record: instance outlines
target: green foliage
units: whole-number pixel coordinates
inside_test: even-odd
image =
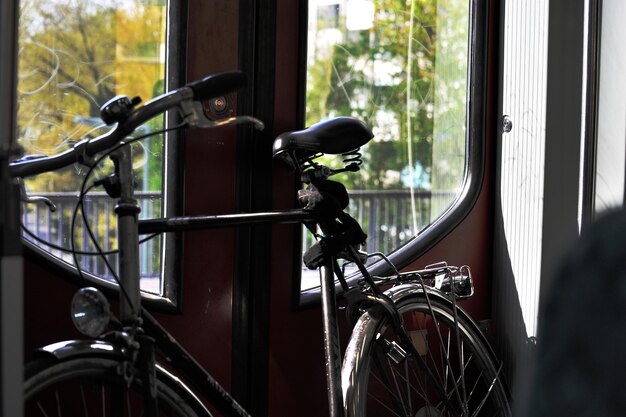
[[[363,119],[376,132],[376,138],[364,148],[365,155],[362,175],[345,177],[350,188],[398,189],[403,187],[402,172],[410,159],[428,171],[431,165],[434,97],[433,93],[436,31],[436,10],[427,0],[416,0],[415,14],[411,16],[410,9],[405,1],[391,0],[378,0],[375,4],[374,26],[369,30],[353,31],[346,30],[342,15],[335,30],[341,41],[333,45],[331,51],[321,42],[317,42],[316,49],[311,52],[315,59],[310,59],[307,94],[307,123],[311,124],[323,119],[337,115],[349,115]],[[333,21],[318,14],[317,28],[320,37],[329,36]]]
[[[467,73],[467,2],[456,0],[376,0],[373,22],[370,29],[353,31],[347,29],[346,14],[342,9],[330,10],[325,5],[313,10],[315,27],[310,28],[309,54],[307,80],[307,125],[335,116],[346,115],[360,118],[373,128],[376,138],[363,148],[364,162],[361,175],[346,175],[342,180],[352,189],[372,189],[431,188],[433,174],[444,175],[445,179],[436,181],[437,185],[457,189],[463,174],[465,145],[465,93]],[[452,172],[442,172],[449,162],[449,157],[455,157]],[[435,145],[436,140],[448,145]],[[438,167],[437,173],[432,172],[434,167]],[[445,149],[442,154],[436,149]],[[435,153],[437,161],[432,160]]]
[[[118,0],[99,1],[83,0],[22,0],[19,30],[18,106],[17,119],[19,141],[27,153],[53,155],[65,151],[81,140],[95,137],[107,132],[112,127],[104,126],[99,116],[101,105],[116,95],[140,96],[145,101],[163,92],[165,31],[167,2],[163,0],[142,0],[134,2]],[[87,171],[86,167],[76,165],[59,171],[40,175],[27,181],[27,185],[32,193],[51,192],[60,209],[51,216],[47,210],[36,211],[30,206],[25,214],[27,227],[36,231],[45,239],[68,248],[70,239],[70,224],[76,200],[59,192],[67,191],[76,193]],[[162,188],[163,158],[163,136],[159,135],[133,145],[135,167],[140,190],[160,192]],[[100,245],[104,250],[116,247],[116,221],[109,198],[89,194],[85,199],[86,217]],[[141,274],[154,275],[160,264],[160,239],[142,246]],[[78,249],[94,251],[95,247],[88,237],[80,215],[73,231]],[[81,256],[79,261],[83,269],[104,277],[108,274],[102,262],[91,256]],[[158,197],[149,199],[140,197],[143,216],[160,217],[161,201]],[[163,129],[165,119],[161,116],[153,119],[134,133],[135,137]],[[106,159],[97,169],[95,178],[111,174],[113,164]],[[51,254],[73,263],[70,256],[50,249]]]
[[[147,4],[136,4],[134,8],[115,0],[108,2],[93,2],[86,0],[26,0],[21,2],[21,10],[19,31],[18,138],[27,153],[52,155],[68,149],[81,140],[98,136],[108,130],[99,119],[100,106],[117,94],[139,95],[146,101],[162,88],[164,65],[159,54],[165,39],[165,6],[161,0]],[[73,167],[62,171],[45,174],[29,180],[28,187],[35,191],[76,191],[86,169]],[[149,182],[151,189],[160,189],[162,171],[160,158],[162,141],[157,138],[151,141],[145,155],[139,154],[136,159],[145,161],[149,166]],[[151,130],[162,129],[164,121],[160,118],[148,124]],[[108,173],[109,164],[101,168],[101,173]]]

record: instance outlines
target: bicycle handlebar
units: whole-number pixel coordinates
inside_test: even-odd
[[[123,140],[138,127],[154,117],[181,104],[186,101],[200,101],[220,96],[243,87],[246,81],[246,77],[244,73],[236,71],[211,75],[159,96],[147,102],[142,106],[133,110],[127,118],[120,122],[113,130],[95,138],[82,140],[72,148],[53,156],[27,156],[9,164],[9,172],[12,177],[25,177],[35,175],[65,167],[77,162],[86,162],[94,155],[112,147]]]
[[[220,96],[239,89],[246,84],[247,79],[244,73],[237,71],[227,72],[208,76],[202,79],[187,84],[187,86],[193,90],[195,101],[201,101]]]

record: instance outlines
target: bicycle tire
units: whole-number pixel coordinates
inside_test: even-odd
[[[128,386],[120,372],[123,367],[123,362],[117,359],[94,357],[80,357],[61,361],[52,358],[44,357],[28,363],[25,368],[24,397],[24,417],[47,416],[74,416],[131,417],[143,415],[143,382],[136,376]],[[157,392],[157,417],[202,417],[210,414],[197,412],[192,406],[193,402],[186,393],[169,385],[157,376],[156,388]]]
[[[392,343],[402,346],[400,339],[388,322],[388,316],[379,308],[373,307],[362,314],[356,324],[346,350],[346,355],[342,370],[342,384],[346,417],[387,416],[437,417],[446,416],[511,416],[507,391],[492,350],[477,326],[460,308],[456,308],[456,321],[452,303],[442,295],[433,294],[426,298],[423,291],[415,292],[396,301],[396,306],[401,315],[414,347],[423,362],[407,349],[407,355],[397,364],[390,358],[400,353]]]

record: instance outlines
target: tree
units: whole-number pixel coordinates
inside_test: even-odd
[[[161,49],[165,42],[165,5],[139,5],[129,8],[116,1],[96,2],[85,0],[61,0],[53,1],[31,0],[22,3],[20,27],[18,105],[18,136],[27,153],[53,154],[63,151],[82,139],[93,137],[106,131],[99,118],[100,106],[117,94],[141,95],[145,99],[151,98],[155,87],[162,78],[164,69]],[[81,178],[74,166],[60,172],[44,174],[29,182],[29,186],[40,191],[75,191]],[[160,188],[161,167],[152,170],[155,181]],[[148,155],[160,154],[153,145]],[[150,164],[160,166],[160,160]],[[162,120],[153,125],[162,125]]]
[[[316,59],[310,72],[308,101],[312,103],[307,109],[308,123],[334,115],[349,115],[361,118],[375,130],[376,138],[365,147],[364,173],[361,177],[352,176],[351,188],[399,188],[403,185],[401,173],[408,161],[408,140],[416,144],[411,150],[413,159],[424,167],[430,167],[430,148],[432,141],[432,85],[433,75],[435,24],[436,13],[433,7],[422,7],[419,14],[412,17],[405,1],[397,0],[377,0],[375,4],[374,24],[368,30],[350,31],[345,28],[346,15],[340,15],[338,27],[343,29],[336,35],[341,41],[333,45],[331,54],[322,44],[316,51]],[[333,23],[322,17],[318,20],[318,30],[329,34]],[[412,118],[413,126],[407,131],[407,114]],[[413,38],[415,48],[410,51],[409,40]],[[415,0],[419,3],[430,3],[424,0]]]
[[[438,139],[460,148],[462,163],[455,163],[454,181],[440,181],[450,186],[458,186],[464,164],[464,120],[457,126],[446,126],[446,133],[435,125],[435,120],[450,119],[450,123],[459,123],[458,117],[449,118],[450,110],[465,112],[465,94],[467,59],[467,2],[456,0],[376,0],[372,25],[369,29],[353,31],[347,29],[346,18],[347,2],[331,6],[318,6],[310,23],[315,24],[316,34],[309,42],[309,66],[307,82],[307,125],[337,115],[348,115],[361,118],[372,127],[376,136],[363,150],[365,154],[362,175],[342,178],[354,189],[367,189],[430,188],[433,171],[434,134],[440,133]],[[449,67],[460,67],[460,78],[448,79]],[[443,164],[439,164],[439,174],[443,169]]]

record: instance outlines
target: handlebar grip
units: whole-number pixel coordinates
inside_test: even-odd
[[[243,72],[237,71],[230,71],[211,75],[199,80],[187,84],[193,91],[195,100],[200,101],[220,96],[239,89],[245,85],[247,81],[247,77]]]

